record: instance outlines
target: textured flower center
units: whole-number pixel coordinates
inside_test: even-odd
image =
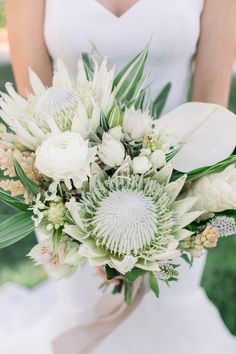
[[[156,211],[154,202],[141,191],[129,190],[122,190],[120,191],[111,192],[110,195],[103,200],[97,210],[94,219],[95,227],[94,232],[97,240],[100,244],[116,254],[123,255],[128,255],[132,253],[136,253],[145,246],[149,245],[155,236],[156,226]]]
[[[36,108],[36,112],[44,119],[47,119],[48,115],[54,117],[59,124],[61,128],[64,128],[64,125],[68,123],[73,117],[75,113],[76,108],[78,99],[76,94],[71,90],[58,87],[50,87],[45,93],[39,100]]]

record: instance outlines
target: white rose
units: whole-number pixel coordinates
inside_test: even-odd
[[[72,180],[76,188],[80,188],[82,184],[90,174],[90,164],[95,160],[96,148],[88,148],[88,142],[83,139],[78,133],[68,132],[64,132],[51,135],[36,149],[36,155],[35,166],[40,172],[56,181],[64,181],[69,189],[71,188],[71,184],[70,180]]]
[[[108,132],[108,134],[112,136],[115,139],[120,141],[123,137],[124,134],[123,134],[121,126],[117,126],[113,128],[111,128]]]
[[[135,157],[132,162],[132,165],[134,173],[144,174],[145,173],[150,170],[150,169],[152,166],[152,164],[146,156],[137,156],[139,157]]]
[[[141,140],[146,132],[149,130],[152,121],[150,116],[148,112],[135,111],[134,109],[130,109],[125,112],[123,120],[123,130],[124,132],[129,134],[134,140]]]
[[[215,173],[207,175],[192,183],[189,189],[186,193],[186,196],[197,196],[198,200],[194,207],[194,208],[199,210],[203,210],[207,213],[211,213],[220,212],[227,210],[232,209],[236,210],[236,166],[228,166],[223,172],[219,173]]]
[[[125,157],[125,149],[122,143],[113,138],[112,136],[107,133],[104,133],[103,136],[102,143],[98,148],[98,153],[99,157],[103,162],[105,164],[110,167],[120,166],[123,162]]]
[[[150,160],[152,164],[152,166],[156,169],[162,168],[164,166],[166,162],[165,153],[161,150],[155,150],[150,156]]]

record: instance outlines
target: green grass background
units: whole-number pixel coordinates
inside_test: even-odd
[[[225,323],[232,333],[236,335],[236,246],[236,238],[221,239],[218,249],[209,251],[206,268],[202,280],[202,285],[206,291],[209,297],[215,304],[218,308]],[[25,256],[36,242],[34,235],[31,236],[6,249],[0,251],[0,286],[7,282],[15,282],[27,287],[33,287],[46,278],[45,273],[41,267],[34,267],[32,262]],[[4,91],[4,82],[8,81],[13,82],[13,76],[10,66],[0,66],[0,90]],[[236,80],[233,80],[230,101],[230,109],[236,112]],[[9,208],[4,205],[0,204],[0,221],[10,216],[12,212]]]

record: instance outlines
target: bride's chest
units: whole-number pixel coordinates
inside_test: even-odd
[[[60,56],[66,61],[72,58],[77,58],[82,52],[91,51],[92,45],[95,45],[97,50],[103,55],[109,56],[110,60],[125,62],[131,58],[147,44],[151,39],[150,52],[150,56],[154,62],[164,60],[166,64],[171,60],[187,59],[191,57],[195,51],[199,34],[200,22],[200,16],[203,4],[203,0],[140,0],[135,4],[124,14],[118,18],[106,9],[95,0],[46,0],[45,32],[45,36],[49,50],[53,58]]]

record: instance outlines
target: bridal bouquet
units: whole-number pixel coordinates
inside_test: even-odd
[[[236,144],[236,116],[225,108],[212,104],[186,103],[158,120],[170,89],[169,83],[153,103],[149,100],[144,67],[148,52],[146,48],[115,77],[114,68],[109,68],[106,57],[99,65],[91,56],[83,55],[78,63],[78,75],[72,81],[64,64],[59,60],[54,74],[52,88],[45,87],[35,73],[30,70],[30,80],[33,92],[24,98],[17,94],[11,84],[6,84],[7,93],[2,93],[0,115],[2,119],[0,141],[0,199],[20,212],[0,224],[0,248],[6,247],[27,236],[35,229],[45,233],[45,239],[34,247],[29,254],[37,264],[43,264],[49,273],[57,279],[65,277],[87,262],[104,276],[104,287],[112,283],[114,293],[124,291],[126,301],[131,302],[133,282],[139,277],[147,276],[152,290],[158,296],[158,280],[169,282],[178,280],[178,257],[183,257],[190,265],[194,257],[201,257],[205,248],[215,247],[219,238],[236,234],[236,156],[234,152]]]

